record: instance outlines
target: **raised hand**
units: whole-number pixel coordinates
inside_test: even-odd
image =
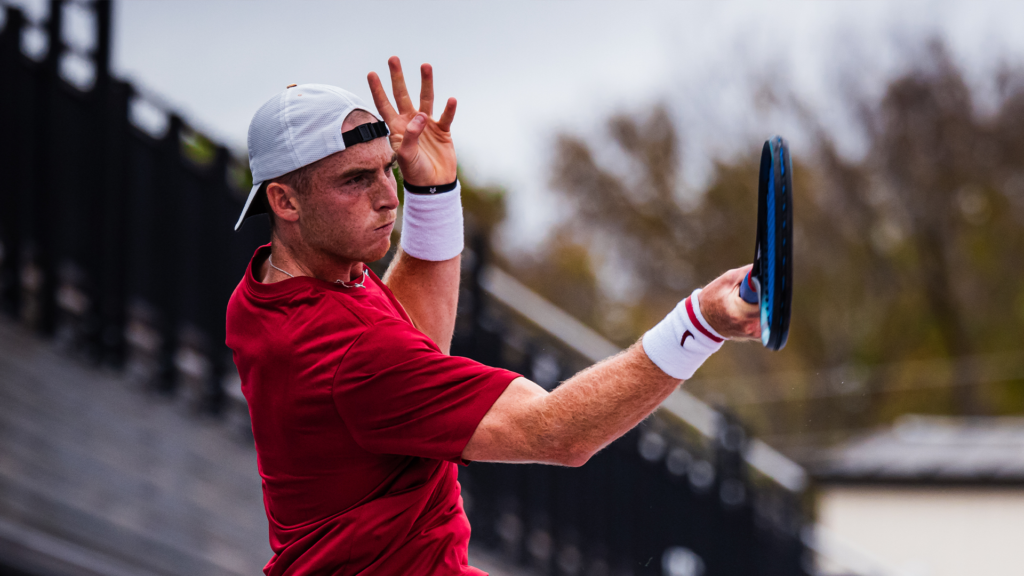
[[[415,108],[407,90],[399,58],[393,55],[388,62],[397,111],[392,106],[376,72],[370,72],[367,78],[375,106],[390,129],[390,143],[398,155],[398,160],[404,180],[411,184],[421,186],[448,184],[457,178],[457,161],[450,130],[457,104],[455,98],[449,98],[439,119],[435,121],[432,117],[434,99],[432,69],[428,63],[421,66],[421,87],[419,109]]]

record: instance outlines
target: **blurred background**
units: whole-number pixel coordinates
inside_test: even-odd
[[[0,304],[0,574],[255,574],[270,555],[244,399],[223,338],[224,305],[254,249],[269,238],[264,220],[230,231],[250,184],[244,137],[253,111],[289,83],[337,84],[370,100],[364,76],[401,56],[413,91],[419,63],[434,65],[437,94],[460,99],[455,124],[469,240],[454,352],[514,369],[549,387],[635,341],[692,289],[753,259],[757,164],[762,141],[777,133],[787,137],[794,153],[796,284],[789,344],[776,354],[753,344],[728,345],[646,422],[580,470],[475,464],[460,472],[474,533],[470,561],[498,574],[754,574],[877,575],[1018,574],[1017,544],[1024,535],[1024,37],[1017,32],[1024,5],[975,2],[690,3],[646,2],[150,2],[4,2],[0,35]]]

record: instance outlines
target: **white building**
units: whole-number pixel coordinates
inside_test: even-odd
[[[832,575],[891,576],[1019,576],[1024,575],[1024,418],[953,418],[912,416],[902,418],[891,428],[862,437],[828,452],[814,473],[819,487],[817,502],[818,527],[811,537],[828,560],[819,555],[819,573]]]

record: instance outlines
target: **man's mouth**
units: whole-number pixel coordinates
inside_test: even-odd
[[[378,231],[391,228],[394,224],[394,221],[391,221],[375,229],[375,231]]]

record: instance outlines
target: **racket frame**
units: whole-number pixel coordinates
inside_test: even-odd
[[[788,144],[785,139],[776,136],[766,141],[763,147],[759,176],[757,240],[754,263],[750,276],[758,295],[761,314],[761,340],[765,347],[774,350],[781,350],[787,342],[790,322],[792,295],[792,190],[792,162]]]

